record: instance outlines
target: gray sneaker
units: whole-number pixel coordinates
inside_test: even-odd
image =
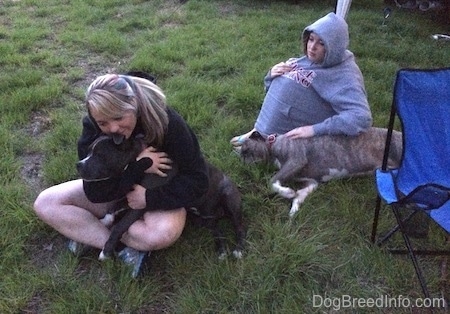
[[[132,278],[137,278],[140,274],[142,270],[142,267],[146,260],[150,254],[150,252],[139,251],[135,249],[128,247],[123,248],[120,252],[119,251],[117,257],[121,260],[127,265],[131,266],[132,268],[132,272],[131,274]]]
[[[68,250],[73,253],[76,257],[80,257],[87,254],[87,253],[92,247],[88,245],[77,242],[69,239],[67,246]]]

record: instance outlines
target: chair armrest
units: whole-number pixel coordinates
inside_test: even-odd
[[[384,171],[380,169],[376,169],[375,176],[376,184],[379,196],[388,204],[394,203],[398,201],[398,198],[396,194],[396,190],[394,180],[394,178],[397,173],[397,169],[389,170]]]

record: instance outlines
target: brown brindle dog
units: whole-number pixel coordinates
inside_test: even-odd
[[[245,163],[260,162],[274,162],[279,167],[279,171],[272,177],[270,182],[272,189],[284,198],[293,199],[289,215],[293,217],[307,196],[317,188],[319,183],[325,182],[334,179],[372,174],[375,169],[381,166],[386,142],[387,129],[374,127],[357,136],[333,135],[314,136],[309,138],[291,139],[284,136],[269,136],[266,141],[258,132],[253,133],[250,137],[243,142],[240,152],[241,158]],[[388,165],[392,167],[397,167],[401,159],[402,149],[402,133],[394,131],[392,139]],[[304,182],[305,186],[296,191],[286,185],[290,181]]]

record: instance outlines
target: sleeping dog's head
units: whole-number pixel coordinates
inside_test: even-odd
[[[114,136],[105,136],[107,135],[98,137],[90,146],[88,156],[76,164],[78,172],[82,179],[86,181],[99,181],[108,179],[108,178],[120,176],[129,163],[136,160],[136,158],[142,150],[142,145],[140,140],[134,138],[126,139],[122,136],[112,135]]]
[[[240,156],[243,162],[247,163],[266,162],[271,162],[271,154],[268,143],[264,138],[259,132],[255,131],[243,142],[240,151]]]

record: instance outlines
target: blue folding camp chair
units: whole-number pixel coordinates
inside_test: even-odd
[[[372,231],[372,243],[376,242],[378,220],[382,200],[386,204],[391,206],[398,225],[377,242],[380,246],[397,231],[401,232],[406,248],[403,252],[408,253],[412,261],[423,292],[425,297],[429,297],[429,292],[417,259],[416,254],[448,254],[449,252],[441,250],[415,250],[412,246],[406,227],[407,222],[415,215],[420,212],[425,213],[424,217],[429,218],[448,233],[450,232],[450,169],[450,68],[430,70],[402,69],[397,72],[385,151],[384,158],[380,169],[375,171],[376,186],[378,193]],[[387,169],[387,161],[392,133],[396,116],[400,119],[403,138],[403,153],[400,165],[397,169]],[[412,209],[412,214],[402,216],[399,210],[403,208]]]

